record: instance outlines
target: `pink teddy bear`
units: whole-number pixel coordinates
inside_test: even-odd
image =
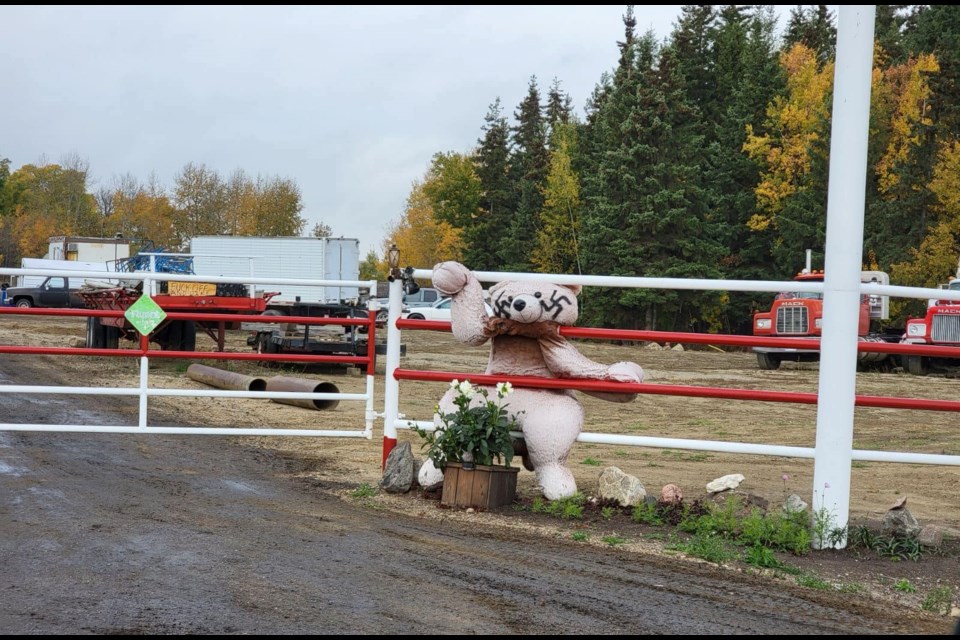
[[[432,284],[444,295],[452,297],[452,332],[459,342],[478,347],[489,340],[492,346],[485,374],[563,378],[581,378],[638,383],[643,381],[643,369],[632,361],[605,365],[590,360],[559,334],[558,327],[575,325],[579,313],[577,299],[581,287],[557,285],[545,282],[505,281],[492,286],[489,291],[493,317],[488,314],[481,284],[469,269],[457,262],[450,261],[435,265]],[[584,419],[583,407],[572,390],[555,390],[515,387],[508,399],[508,412],[517,415],[525,442],[524,466],[533,471],[544,497],[553,500],[573,495],[577,490],[575,479],[567,464],[568,455],[581,431]],[[422,486],[435,487],[442,483],[442,473],[427,459],[417,477]],[[584,392],[614,402],[631,402],[637,394],[625,393]],[[450,389],[438,404],[441,413],[453,412],[456,389]],[[439,415],[434,415],[434,423],[440,427]]]

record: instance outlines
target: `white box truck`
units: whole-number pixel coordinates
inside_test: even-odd
[[[193,267],[195,275],[292,279],[359,280],[359,240],[352,238],[209,236],[198,236],[191,239],[189,252],[193,257]],[[359,294],[358,287],[324,286],[287,286],[256,284],[256,293],[280,291],[268,304],[269,308],[304,303],[338,303],[358,300]]]

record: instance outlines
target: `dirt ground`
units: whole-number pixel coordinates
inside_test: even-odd
[[[941,526],[945,541],[939,552],[926,553],[920,561],[896,561],[865,551],[818,551],[799,557],[784,557],[787,564],[819,575],[839,589],[847,588],[918,612],[930,593],[944,586],[953,591],[953,615],[960,615],[960,468],[912,464],[854,462],[849,524],[877,525],[891,505],[901,499],[921,524]],[[630,404],[614,404],[580,394],[586,410],[585,432],[742,442],[814,447],[816,405],[642,395]],[[794,492],[811,504],[813,460],[645,447],[577,443],[568,461],[583,494],[594,495],[601,470],[613,465],[637,477],[654,496],[668,482],[682,487],[685,500],[705,497],[705,484],[725,474],[744,474],[740,490],[766,500],[775,509]],[[819,373],[817,364],[785,364],[777,371],[760,371],[753,353],[716,348],[670,349],[648,344],[620,345],[579,341],[580,351],[601,363],[631,360],[643,366],[649,384],[687,385],[816,393]],[[601,517],[595,510],[581,520],[560,520],[528,509],[538,492],[531,472],[520,470],[517,505],[483,514],[440,508],[438,497],[416,490],[400,495],[379,492],[368,499],[378,507],[421,517],[480,522],[555,537],[569,537],[576,531],[586,532],[584,544],[605,546],[617,538],[618,551],[668,554],[664,531],[635,524],[626,512]],[[364,403],[344,400],[333,410],[316,411],[255,399],[151,398],[149,424],[339,429],[363,430]],[[295,461],[298,476],[341,487],[342,498],[352,500],[358,486],[379,487],[383,420],[376,419],[373,438],[245,437],[248,444],[275,451]],[[861,408],[855,411],[854,449],[960,454],[960,434],[956,415],[951,412]],[[446,333],[405,331],[402,367],[480,373],[485,367],[488,349],[464,347]],[[944,376],[917,377],[897,371],[857,373],[857,393],[866,395],[954,400],[959,380]],[[6,318],[0,325],[0,344],[81,346],[84,334],[83,319]],[[137,386],[138,365],[135,358],[85,358],[58,360],[61,378],[79,384]],[[253,362],[201,360],[207,364],[254,376],[293,375],[334,382],[342,392],[364,392],[366,379],[353,370],[307,371],[298,366],[272,367]],[[403,417],[428,421],[445,385],[438,383],[402,382],[399,405]],[[152,387],[207,388],[184,375],[189,362],[153,359],[149,370]],[[230,332],[227,349],[249,353],[245,332]],[[421,441],[417,434],[403,429],[398,437],[419,453]],[[198,334],[197,350],[214,352],[215,342]],[[375,411],[383,411],[383,383],[377,378]],[[746,564],[730,563],[731,571],[753,571]],[[131,425],[136,421],[136,400],[130,400]],[[894,587],[907,581],[913,590]]]

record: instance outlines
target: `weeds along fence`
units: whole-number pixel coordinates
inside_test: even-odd
[[[475,372],[401,369],[399,361],[401,330],[450,331],[450,322],[400,319],[402,284],[399,280],[391,282],[384,389],[384,460],[397,441],[397,429],[434,429],[433,419],[412,419],[399,414],[400,382],[405,380],[443,382],[468,378],[472,383],[491,385],[507,381],[517,387],[595,391],[818,405],[817,442],[835,428],[824,415],[844,411],[843,403],[849,403],[851,414],[853,406],[960,412],[960,401],[861,395],[853,393],[838,399],[824,394],[825,389],[844,386],[837,381],[841,376],[856,376],[856,351],[896,354],[957,356],[960,348],[858,341],[855,330],[840,347],[851,351],[850,368],[847,372],[821,366],[818,393],[807,393],[697,386],[615,382],[527,376],[479,375]],[[598,287],[755,292],[796,292],[823,293],[823,282],[717,280],[484,272],[474,272],[480,282],[493,283],[508,280]],[[568,327],[560,327],[560,334],[569,338],[663,342],[744,347],[759,346],[816,349],[825,357],[827,349],[838,347],[815,339],[757,337],[735,335]],[[824,446],[809,447],[583,432],[577,441],[589,443],[804,458],[823,463]],[[836,489],[846,487],[848,504],[851,461],[863,461],[960,466],[960,455],[950,455],[851,449],[846,453],[846,465],[835,465],[826,482]],[[866,283],[860,284],[860,295],[869,295],[960,300],[960,292]],[[430,280],[433,270],[414,269],[411,277]],[[844,527],[848,513],[840,514]]]
[[[205,324],[220,323],[222,335],[222,323],[279,323],[309,326],[336,325],[366,332],[367,352],[358,355],[299,353],[276,353],[168,350],[151,347],[151,334],[140,334],[133,348],[83,348],[1,344],[0,354],[64,357],[110,357],[139,359],[139,382],[137,386],[114,387],[92,384],[85,386],[0,384],[0,397],[18,395],[110,396],[138,398],[137,424],[110,426],[87,424],[40,424],[0,423],[0,431],[86,432],[250,436],[277,436],[338,437],[371,439],[377,414],[374,408],[376,340],[375,304],[367,310],[366,317],[347,318],[207,312],[198,310],[205,306],[216,309],[213,299],[197,298],[198,311],[167,312],[164,318],[174,321],[192,321]],[[362,368],[366,376],[364,393],[161,388],[150,384],[150,363],[152,359],[279,362],[313,365],[346,364]],[[363,414],[356,429],[301,429],[265,426],[256,428],[151,425],[148,419],[149,399],[158,397],[193,398],[239,398],[326,403],[344,401],[363,403]],[[252,298],[255,284],[281,288],[285,286],[336,287],[362,287],[376,291],[376,281],[214,277],[170,273],[126,272],[119,276],[102,272],[60,271],[53,269],[4,269],[0,275],[23,276],[64,276],[102,280],[142,281],[142,292],[154,291],[157,282],[237,284],[250,286]],[[124,309],[91,309],[0,306],[0,321],[23,316],[66,318],[122,318]]]

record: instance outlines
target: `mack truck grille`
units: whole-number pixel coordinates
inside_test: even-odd
[[[789,306],[778,308],[776,318],[776,334],[807,334],[809,330],[808,309],[804,306]]]
[[[931,337],[934,342],[945,342],[960,343],[960,315],[945,315],[937,314],[933,316],[932,323]]]

